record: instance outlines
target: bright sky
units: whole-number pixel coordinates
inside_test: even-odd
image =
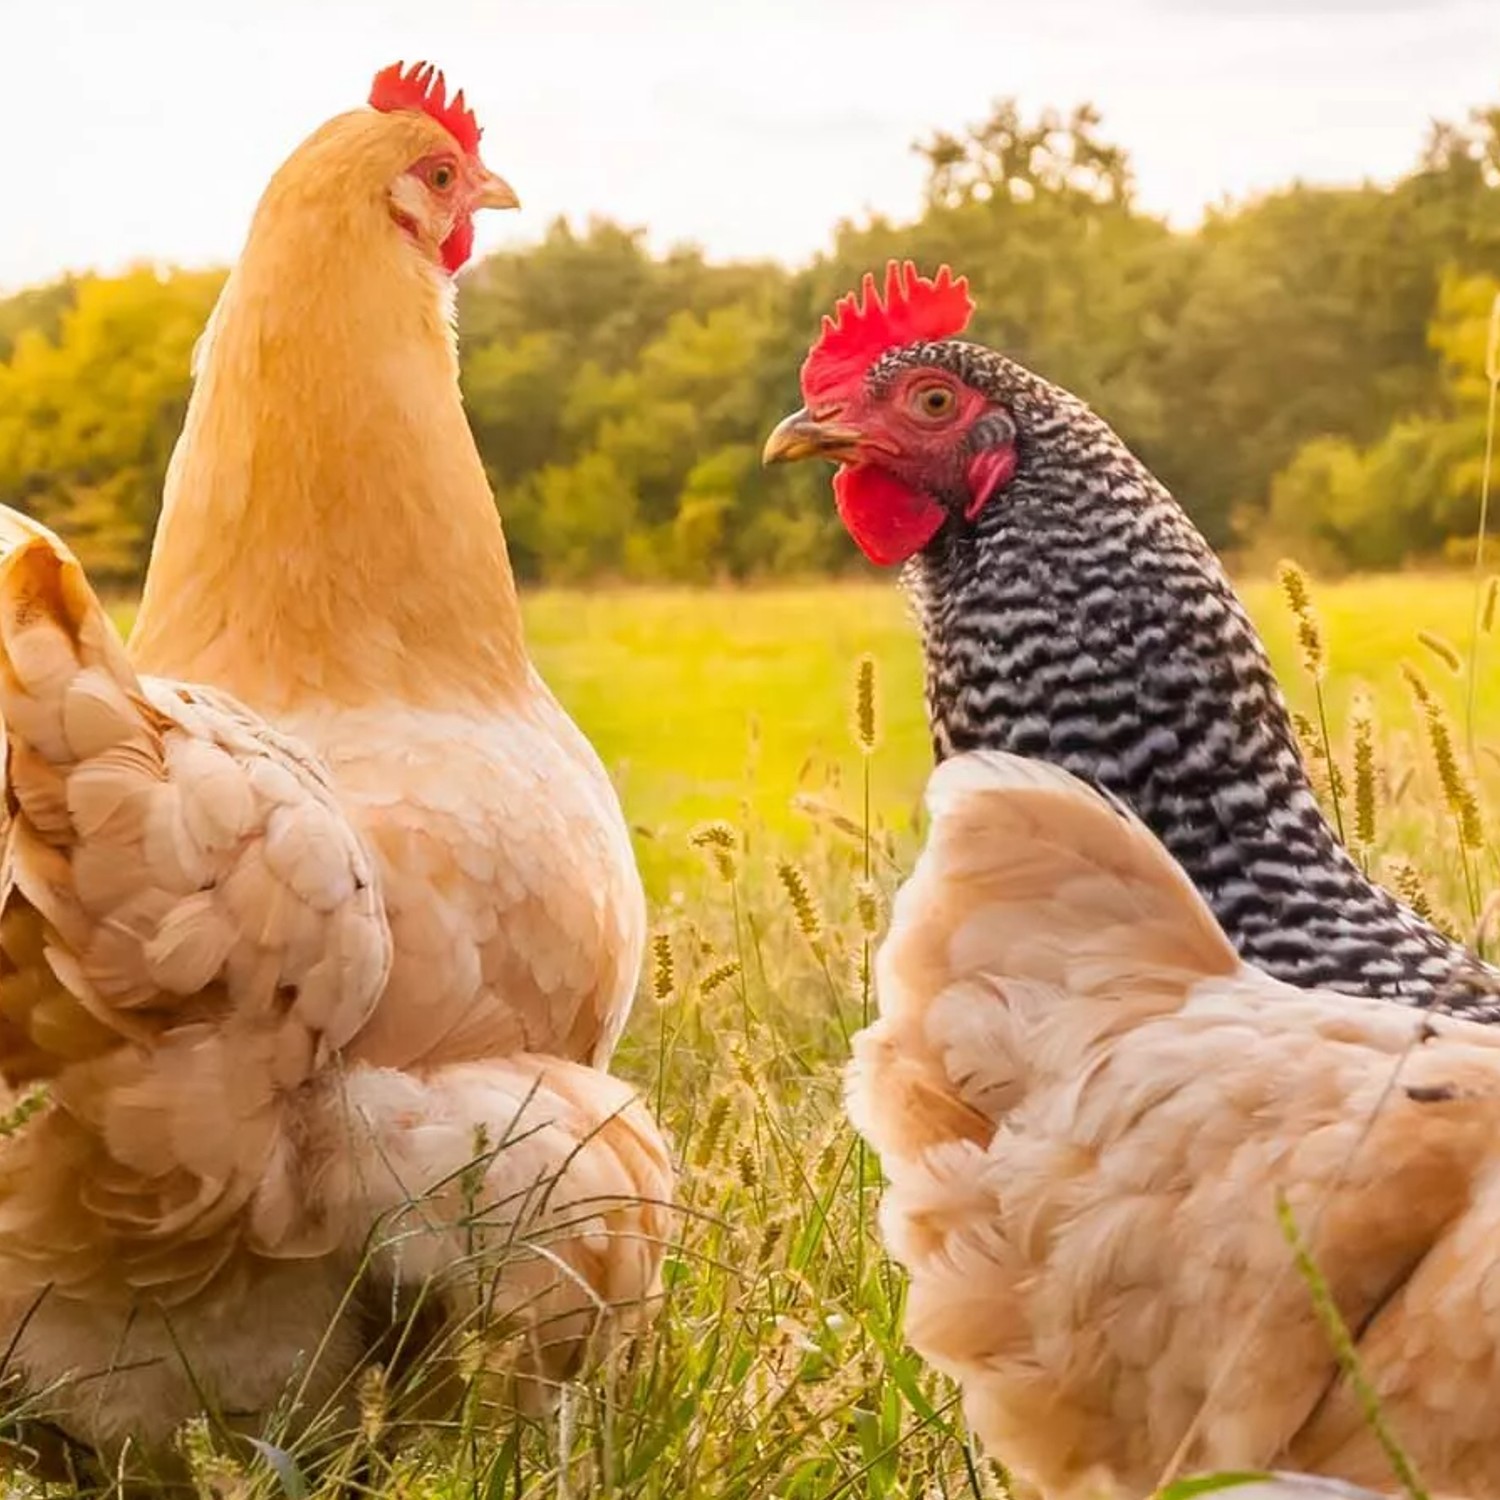
[[[361,103],[374,70],[391,60],[430,57],[463,87],[486,129],[484,156],[519,189],[523,214],[482,216],[479,249],[539,235],[552,216],[600,213],[649,228],[654,244],[693,239],[718,256],[770,255],[799,261],[826,244],[835,221],[873,209],[904,216],[916,207],[922,167],[908,148],[914,137],[982,118],[992,98],[1013,93],[1029,108],[1095,101],[1109,135],[1131,151],[1144,204],[1185,223],[1224,193],[1239,197],[1295,178],[1334,182],[1395,175],[1412,162],[1430,117],[1460,118],[1470,106],[1500,99],[1500,0],[615,0],[0,0],[0,135],[5,154],[0,216],[0,288],[143,257],[194,264],[232,260],[259,192],[277,163],[324,117]]]

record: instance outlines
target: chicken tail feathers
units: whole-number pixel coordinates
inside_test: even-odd
[[[24,1127],[0,1140],[0,1263],[7,1286],[91,1287],[100,1295],[149,1294],[163,1305],[191,1298],[265,1219],[303,1245],[321,1228],[278,1220],[264,1204],[299,1200],[294,1141],[302,1090],[365,1023],[386,983],[392,948],[376,868],[315,758],[221,693],[137,675],[106,612],[64,543],[25,517],[0,507],[0,719],[5,749],[3,846],[0,850],[0,1094],[35,1087],[44,1099]]]
[[[139,683],[116,630],[69,548],[45,528],[12,510],[0,506],[0,713],[12,751],[9,775],[12,795],[25,806],[54,781],[57,771],[139,735],[150,712],[141,697]]]
[[[940,977],[947,982],[979,975],[1088,993],[1128,991],[1134,972],[1155,985],[1167,971],[1191,980],[1232,973],[1240,963],[1234,949],[1190,880],[1146,827],[1120,804],[1052,764],[986,751],[945,762],[931,778],[927,798],[932,824],[926,848],[899,899],[881,959],[883,975],[896,992]]]
[[[1031,1008],[1094,1002],[1086,1028],[1107,1030],[1149,1011],[1174,1006],[1193,982],[1238,969],[1237,954],[1191,883],[1152,834],[1122,806],[1054,765],[996,752],[975,752],[949,759],[933,773],[926,798],[932,821],[926,846],[898,900],[876,965],[881,1019],[857,1040],[848,1101],[856,1125],[884,1155],[911,1156],[933,1145],[965,1138],[982,1145],[1026,1088],[1020,1031]]]
[[[1010,754],[986,753],[959,757],[938,768],[928,792],[934,827],[918,878],[943,904],[956,939],[962,924],[982,915],[984,938],[973,948],[961,941],[953,955],[1006,977],[1097,990],[1103,980],[1117,993],[1129,962],[1151,975],[1173,970],[1193,979],[1232,973],[1240,965],[1235,950],[1188,876],[1146,826],[1122,805],[1055,765]]]

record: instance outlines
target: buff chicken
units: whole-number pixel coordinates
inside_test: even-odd
[[[530,663],[501,522],[461,406],[452,320],[454,276],[472,252],[476,212],[516,206],[515,194],[481,159],[475,116],[428,65],[380,72],[366,107],[336,116],[298,147],[271,180],[195,357],[195,389],[171,467],[141,609],[127,650],[64,544],[14,512],[0,521],[0,694],[8,817],[0,924],[0,1074],[18,1102],[0,1149],[0,1336],[53,1431],[104,1453],[162,1451],[181,1421],[206,1407],[252,1433],[294,1388],[298,1422],[344,1408],[394,1309],[422,1300],[454,1337],[481,1331],[496,1375],[537,1403],[654,1306],[673,1183],[665,1141],[631,1088],[605,1071],[632,1001],[645,935],[644,897],[619,803],[601,762]]]

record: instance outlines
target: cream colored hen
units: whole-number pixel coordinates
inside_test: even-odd
[[[527,1373],[551,1378],[575,1368],[601,1308],[614,1303],[628,1326],[655,1288],[672,1177],[659,1134],[627,1085],[587,1066],[529,1053],[401,1071],[359,1060],[360,1042],[389,987],[393,947],[379,862],[369,853],[318,759],[222,693],[137,676],[76,563],[57,539],[8,511],[0,515],[0,710],[8,735],[11,809],[0,934],[0,1063],[11,1086],[46,1085],[46,1106],[0,1144],[0,1319],[33,1385],[61,1382],[48,1407],[65,1432],[110,1451],[129,1434],[150,1448],[203,1402],[252,1427],[299,1373],[308,1414],[352,1399],[347,1383],[393,1293],[434,1279],[451,1321],[524,1331],[518,1362]]]
[[[473,247],[472,213],[516,201],[478,156],[479,126],[430,68],[380,74],[366,108],[336,116],[293,153],[268,186],[205,338],[129,656],[63,544],[16,514],[0,518],[0,706],[9,757],[0,944],[0,1073],[12,1090],[45,1084],[43,1110],[0,1142],[0,1344],[67,1434],[112,1452],[131,1436],[150,1449],[204,1404],[251,1428],[295,1387],[298,1423],[350,1400],[352,1374],[406,1295],[437,1274],[447,1322],[491,1329],[496,1357],[547,1384],[579,1368],[598,1333],[634,1322],[655,1297],[673,1179],[663,1139],[629,1087],[602,1072],[629,1011],[644,941],[644,897],[619,804],[597,756],[530,665],[501,523],[459,399],[450,279]]]
[[[1050,1495],[1147,1494],[1177,1456],[1192,1468],[1282,1466],[1394,1491],[1393,1474],[1338,1370],[1275,1214],[1284,1194],[1335,1294],[1387,1416],[1434,1492],[1500,1496],[1500,1257],[1500,1035],[1470,1022],[1421,1020],[1384,1003],[1290,987],[1241,962],[1192,885],[1143,825],[1059,769],[1003,754],[968,754],[943,764],[930,782],[930,840],[899,900],[879,961],[880,1019],[858,1038],[849,1094],[850,1111],[890,1176],[881,1219],[890,1250],[911,1274],[906,1331],[914,1347],[960,1382],[971,1422],[996,1455]]]

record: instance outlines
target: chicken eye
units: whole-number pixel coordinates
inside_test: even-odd
[[[918,389],[913,395],[912,404],[919,415],[930,420],[944,418],[952,413],[956,405],[955,393],[946,385],[929,385]]]
[[[456,175],[455,169],[450,164],[439,164],[430,172],[429,181],[432,187],[438,191],[445,191],[452,186]]]

